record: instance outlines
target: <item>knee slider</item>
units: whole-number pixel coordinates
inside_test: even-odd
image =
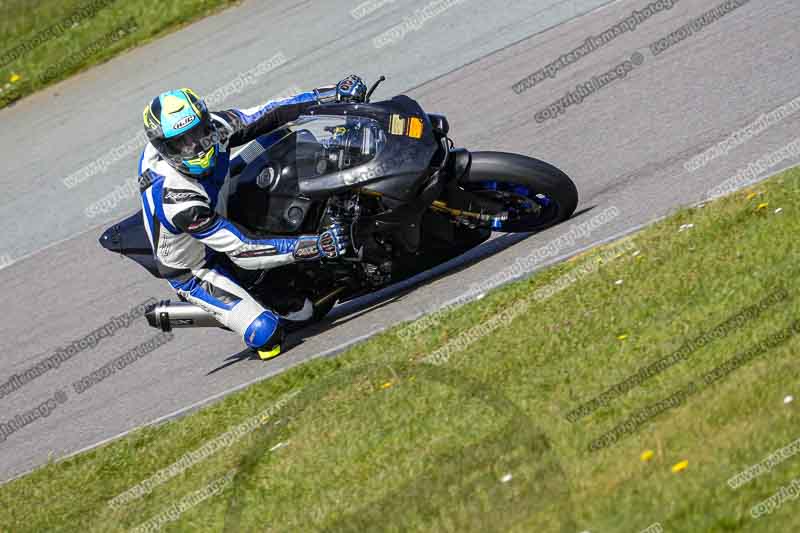
[[[249,347],[257,349],[269,344],[274,344],[276,340],[279,340],[282,329],[279,324],[279,319],[275,314],[268,311],[264,311],[249,325],[244,334],[244,341]]]

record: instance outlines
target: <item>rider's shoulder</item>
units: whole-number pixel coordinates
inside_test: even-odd
[[[148,143],[142,152],[139,162],[139,176],[149,170],[153,172],[154,168],[161,159],[161,157],[155,148],[151,143]]]
[[[184,201],[195,200],[207,201],[208,197],[204,189],[196,180],[188,178],[176,170],[162,159],[143,171],[140,181],[146,177],[150,185],[154,185],[161,193],[161,200],[167,203],[181,203]]]
[[[204,193],[205,195],[205,190],[198,181],[198,180],[187,177],[167,165],[168,168],[165,171],[163,175],[163,189],[187,189]]]

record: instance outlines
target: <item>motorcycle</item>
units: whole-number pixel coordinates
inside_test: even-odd
[[[449,124],[445,115],[426,113],[416,101],[404,95],[371,104],[370,96],[384,79],[383,75],[369,90],[364,102],[319,104],[290,124],[257,138],[239,153],[237,168],[232,168],[226,200],[228,219],[255,234],[274,235],[318,234],[335,222],[349,229],[351,245],[347,255],[315,262],[299,262],[265,271],[248,271],[223,258],[229,271],[261,304],[284,316],[300,310],[307,299],[313,303],[312,317],[289,324],[298,328],[321,319],[339,302],[349,301],[416,274],[459,255],[487,240],[493,232],[535,232],[569,219],[577,207],[577,187],[563,171],[543,161],[517,154],[456,148],[449,136]],[[134,260],[156,277],[160,277],[144,228],[141,211],[106,229],[99,240],[104,248]],[[187,327],[223,327],[210,313],[186,301],[163,300],[145,312],[149,324],[164,331]]]

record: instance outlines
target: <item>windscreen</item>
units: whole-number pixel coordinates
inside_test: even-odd
[[[291,127],[296,133],[296,148],[298,179],[303,180],[336,173],[362,165],[371,161],[384,149],[386,142],[386,134],[380,123],[371,118],[347,116],[302,116]]]

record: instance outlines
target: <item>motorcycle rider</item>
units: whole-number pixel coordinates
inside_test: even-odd
[[[221,324],[241,335],[246,345],[255,350],[262,360],[279,356],[284,335],[279,315],[261,305],[218,263],[219,254],[225,254],[238,266],[247,269],[264,270],[295,262],[337,257],[347,249],[348,239],[342,226],[334,225],[319,235],[288,237],[253,236],[225,218],[224,201],[220,192],[229,176],[231,166],[243,162],[230,159],[230,149],[247,143],[295,119],[311,106],[331,101],[364,101],[367,88],[359,77],[352,74],[333,87],[324,87],[249,109],[232,109],[210,112],[201,98],[188,88],[163,92],[144,108],[143,119],[149,142],[142,153],[139,164],[139,181],[145,227],[160,271],[179,296],[213,314]],[[311,314],[311,304],[307,300],[303,313]]]

